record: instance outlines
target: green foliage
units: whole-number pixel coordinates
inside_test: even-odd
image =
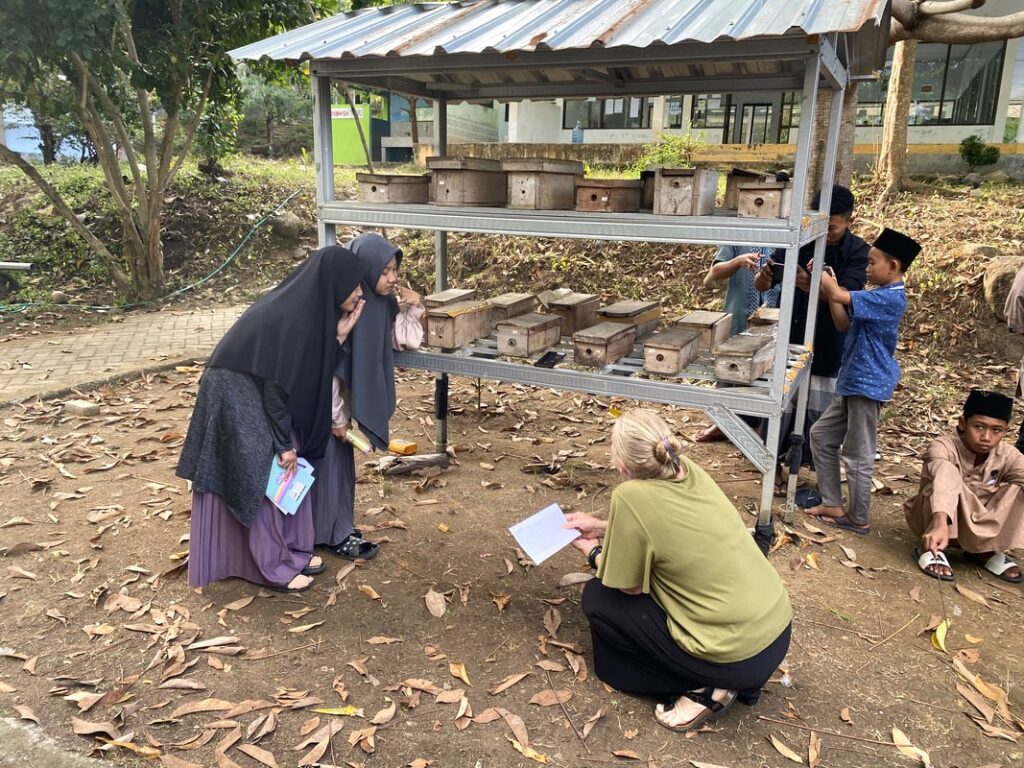
[[[968,165],[972,173],[977,167],[995,164],[999,160],[1000,152],[998,147],[985,144],[976,134],[963,139],[960,144],[959,153]]]
[[[709,146],[703,139],[703,133],[696,136],[689,133],[685,134],[673,134],[661,133],[657,143],[645,145],[642,153],[635,163],[631,166],[632,170],[638,173],[649,168],[658,166],[684,168],[693,167],[692,158],[693,154],[702,150]]]
[[[1004,143],[1016,143],[1016,139],[1020,124],[1021,117],[1008,117],[1005,124],[1003,140]]]
[[[304,76],[288,78],[269,78],[251,72],[246,68],[240,72],[242,93],[241,106],[242,119],[238,128],[238,146],[243,152],[258,149],[269,156],[298,155],[303,148],[312,149],[312,98],[308,78]]]

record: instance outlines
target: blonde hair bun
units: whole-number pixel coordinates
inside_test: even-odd
[[[631,477],[639,479],[673,479],[678,475],[681,457],[685,447],[683,441],[673,433],[668,425],[653,411],[645,409],[636,409],[620,415],[613,428],[611,442],[612,457],[622,462]]]

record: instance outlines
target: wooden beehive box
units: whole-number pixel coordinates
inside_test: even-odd
[[[497,349],[500,354],[518,357],[526,357],[545,350],[560,341],[562,317],[554,315],[530,312],[496,322]]]
[[[589,179],[578,177],[576,181],[576,210],[592,212],[634,212],[639,209],[643,184],[638,180],[608,179]]]
[[[732,317],[730,313],[699,310],[695,310],[676,321],[675,325],[698,333],[698,352],[712,352],[718,344],[728,338],[730,334]]]
[[[738,334],[718,345],[715,350],[715,375],[717,380],[738,383],[751,383],[769,371],[774,364],[775,354],[775,339],[764,335]]]
[[[661,168],[656,171],[654,195],[653,213],[661,215],[701,216],[713,214],[718,183],[718,172],[698,168],[687,169],[669,168]]]
[[[492,316],[496,324],[503,320],[532,312],[538,303],[537,295],[531,293],[507,293],[488,299],[488,303],[492,305]]]
[[[723,207],[727,209],[736,210],[738,205],[738,198],[739,184],[763,181],[767,180],[767,176],[761,172],[737,168],[733,168],[727,176],[726,183]]]
[[[635,326],[639,337],[646,336],[655,330],[661,315],[661,308],[657,302],[649,301],[623,300],[608,305],[597,310],[597,314],[603,321],[631,325]]]
[[[430,178],[428,174],[415,175],[399,174],[380,174],[356,173],[358,187],[358,200],[362,202],[379,203],[428,203]]]
[[[554,210],[572,210],[575,202],[575,177],[583,173],[583,164],[578,162],[537,158],[502,160],[501,167],[507,174],[507,207],[517,209]]]
[[[600,300],[598,295],[570,292],[549,302],[548,310],[562,318],[562,333],[567,336],[572,335],[577,331],[594,325],[597,321],[597,311]]]
[[[573,333],[574,349],[574,361],[578,366],[603,367],[630,353],[634,346],[637,334],[635,326],[607,322],[603,322]]]
[[[427,310],[428,323],[426,344],[447,350],[459,348],[476,339],[491,335],[494,329],[491,317],[491,305],[485,301],[463,301]]]
[[[500,161],[480,158],[439,156],[427,158],[427,165],[432,171],[430,190],[430,199],[435,205],[456,206],[504,206],[507,201],[507,187],[506,174],[502,171]]]
[[[699,336],[697,332],[682,327],[672,327],[664,330],[648,339],[644,344],[644,367],[648,372],[670,375],[678,375],[697,356]]]
[[[756,182],[740,183],[738,187],[737,216],[742,217],[765,218],[784,218],[789,216],[792,202],[792,182]]]

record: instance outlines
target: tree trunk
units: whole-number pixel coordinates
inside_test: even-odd
[[[907,143],[910,105],[917,40],[905,40],[896,43],[894,49],[892,71],[889,83],[884,111],[882,148],[875,176],[885,184],[880,199],[884,201],[890,200],[897,194],[910,186],[907,158]]]
[[[37,119],[36,127],[40,137],[40,142],[39,146],[41,151],[44,165],[50,165],[56,163],[57,157],[57,141],[52,123],[40,123]]]

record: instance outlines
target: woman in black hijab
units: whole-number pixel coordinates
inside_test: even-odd
[[[294,516],[284,514],[264,495],[272,461],[294,472],[299,454],[311,460],[322,456],[330,436],[331,408],[331,379],[339,345],[359,317],[358,311],[366,265],[346,248],[331,246],[313,253],[282,282],[252,305],[225,334],[207,363],[176,474],[193,482],[189,581],[194,587],[232,576],[291,592],[309,588],[312,576],[324,569],[321,560],[312,556],[314,542],[311,504],[307,496]]]
[[[395,322],[401,312],[405,312],[410,323],[418,330],[419,296],[414,291],[398,287],[398,273],[402,258],[401,249],[374,233],[367,233],[357,237],[346,246],[368,267],[363,284],[364,305],[361,318],[341,352],[336,372],[347,411],[329,443],[324,458],[314,463],[318,480],[312,491],[316,544],[332,554],[349,559],[370,559],[378,553],[378,546],[363,539],[361,533],[354,527],[355,471],[352,446],[344,440],[349,415],[357,422],[359,429],[376,449],[386,450],[389,442],[389,421],[396,407],[394,368]],[[396,289],[401,292],[404,311],[395,295]],[[403,345],[412,340],[399,338]]]

